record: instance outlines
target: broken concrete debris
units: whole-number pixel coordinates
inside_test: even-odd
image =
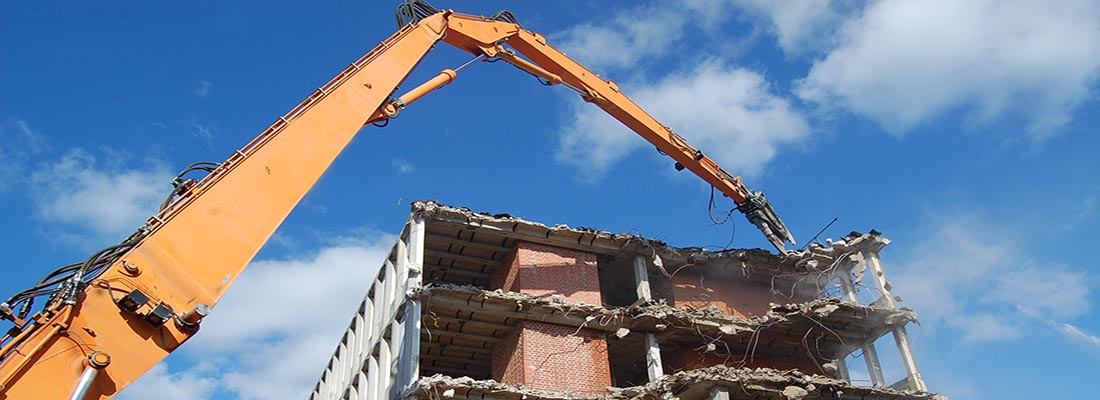
[[[422,399],[518,399],[541,400],[592,399],[626,399],[639,400],[677,398],[683,400],[708,398],[712,388],[723,385],[732,398],[771,400],[787,400],[858,399],[873,400],[898,399],[931,400],[944,398],[935,394],[904,392],[888,388],[854,387],[841,380],[818,375],[808,375],[795,370],[781,371],[765,368],[750,369],[715,366],[688,371],[683,371],[668,375],[646,385],[622,388],[608,388],[607,393],[587,396],[528,388],[521,385],[509,385],[490,380],[475,380],[468,377],[454,378],[438,374],[420,379],[405,395]]]
[[[632,234],[615,234],[595,229],[544,225],[505,214],[478,213],[429,201],[414,203],[409,221],[358,311],[315,390],[313,398],[636,399],[932,399],[915,364],[905,328],[917,319],[914,311],[898,306],[878,253],[889,242],[878,233],[850,235],[827,246],[813,245],[803,251],[780,255],[757,249],[710,251],[700,248],[680,248]],[[886,383],[873,341],[893,333],[901,355],[905,379]],[[867,364],[870,384],[850,381],[848,359],[857,352]],[[878,300],[863,304],[858,295],[861,290],[873,297]]]

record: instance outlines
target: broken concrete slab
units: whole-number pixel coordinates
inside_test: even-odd
[[[695,343],[705,339],[713,346],[718,343],[725,352],[736,352],[739,356],[747,350],[805,355],[808,346],[821,358],[820,365],[838,358],[863,344],[864,338],[880,336],[889,330],[889,324],[916,319],[915,313],[905,310],[884,310],[828,299],[795,304],[773,305],[767,314],[746,319],[727,315],[714,308],[692,309],[672,306],[658,302],[645,302],[625,307],[605,307],[587,304],[568,304],[556,302],[549,298],[510,292],[484,290],[473,286],[444,284],[423,288],[417,295],[425,304],[424,325],[429,332],[446,335],[449,329],[466,339],[491,343],[505,336],[507,327],[525,319],[591,329],[619,338],[634,333],[653,333],[663,343]],[[498,329],[478,330],[477,323],[497,324]],[[471,321],[464,324],[454,319],[456,315]],[[476,347],[478,343],[464,343]]]
[[[716,366],[708,368],[685,371],[667,375],[648,385],[623,388],[608,388],[607,394],[583,396],[568,393],[541,391],[518,386],[501,384],[490,380],[476,380],[469,378],[453,378],[441,375],[422,378],[406,394],[421,399],[452,399],[551,400],[608,399],[657,400],[675,398],[682,400],[695,400],[708,399],[712,389],[718,386],[726,386],[730,399],[785,400],[947,400],[942,396],[931,393],[903,391],[886,388],[874,388],[853,386],[844,381],[820,375],[809,375],[796,370],[782,371],[765,368],[750,369]]]

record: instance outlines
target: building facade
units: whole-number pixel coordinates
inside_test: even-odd
[[[760,249],[712,251],[696,248],[677,248],[638,236],[541,224],[506,215],[489,215],[427,201],[414,203],[408,222],[360,306],[314,390],[312,399],[577,399],[594,398],[653,399],[943,399],[928,390],[916,365],[906,326],[917,319],[914,312],[898,306],[878,253],[889,241],[876,232],[851,234],[841,240],[780,256]],[[879,349],[891,352],[892,365],[884,368]]]

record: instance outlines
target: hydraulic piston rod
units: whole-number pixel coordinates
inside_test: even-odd
[[[371,118],[369,122],[373,122],[382,119],[394,118],[398,116],[402,109],[440,88],[454,81],[458,72],[486,58],[483,54],[468,61],[455,69],[444,69],[436,76],[399,97],[384,104],[376,114]]]

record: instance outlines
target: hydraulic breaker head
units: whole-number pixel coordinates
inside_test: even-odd
[[[738,205],[737,209],[746,216],[747,219],[759,229],[781,254],[787,254],[784,243],[789,241],[792,245],[796,244],[795,240],[783,222],[776,214],[772,206],[768,201],[762,192],[748,190],[746,201]]]

